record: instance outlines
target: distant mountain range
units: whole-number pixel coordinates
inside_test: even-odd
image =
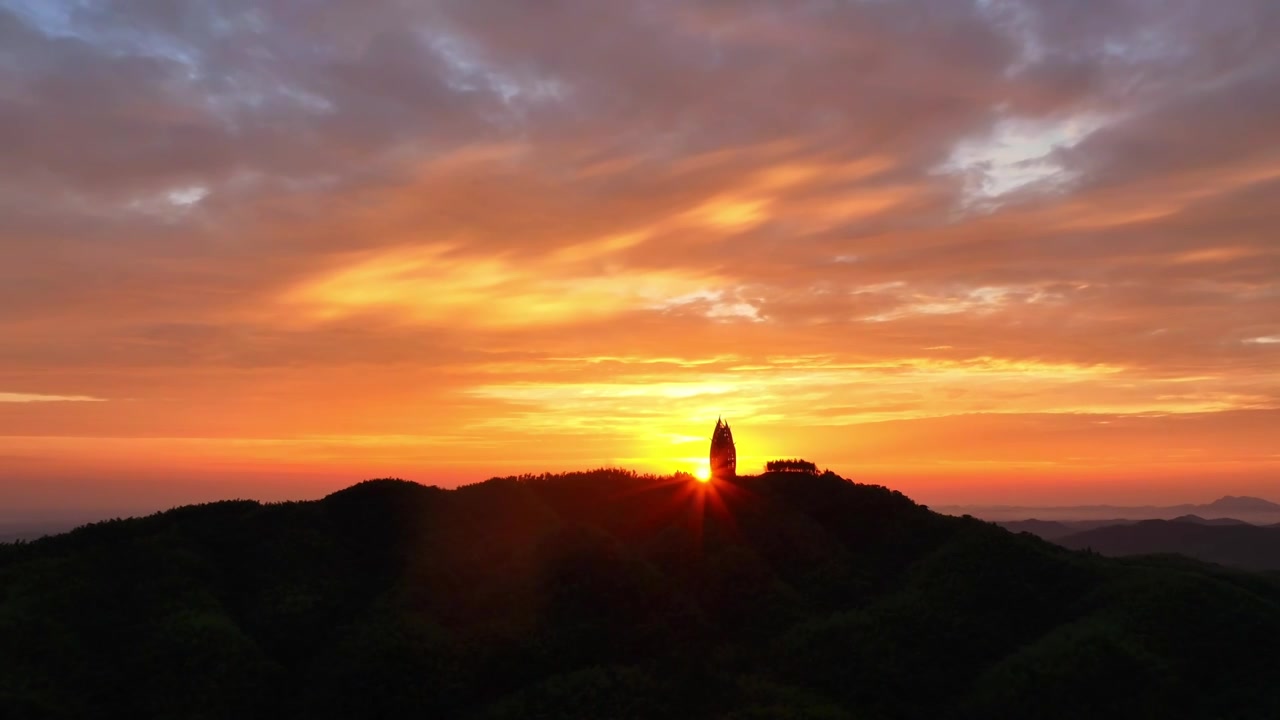
[[[1014,532],[1027,532],[1047,540],[1054,541],[1081,533],[1107,527],[1136,525],[1146,521],[1121,518],[1097,520],[1058,521],[1034,519],[1006,521],[996,521],[997,524]],[[1192,514],[1171,518],[1170,522],[1187,523],[1208,526],[1230,526],[1253,525],[1236,518],[1205,518]],[[1269,525],[1265,527],[1280,527],[1280,525]]]
[[[1227,496],[1208,504],[1161,507],[1088,506],[1065,508],[965,508],[972,514],[990,520],[1014,532],[1026,532],[1071,549],[1089,549],[1107,556],[1178,554],[1201,560],[1249,570],[1280,570],[1280,505],[1260,498]],[[1025,513],[1030,519],[1000,519],[1012,513]]]
[[[1175,522],[1182,522],[1203,525],[1217,526],[1248,525],[1251,524],[1235,518],[1220,518],[1208,519],[1193,514],[1189,514],[1172,519]]]
[[[1251,570],[1280,570],[1280,526],[1257,526],[1235,521],[1213,523],[1191,516],[1195,519],[1151,520],[1101,527],[1051,539],[1056,543],[1072,549],[1091,549],[1104,555],[1119,556],[1175,553],[1210,562]]]
[[[1092,505],[1057,507],[1013,506],[998,505],[986,506],[934,506],[935,511],[953,515],[968,515],[995,522],[1020,521],[1032,518],[1044,521],[1106,521],[1109,525],[1124,520],[1134,521],[1158,519],[1168,520],[1189,515],[1207,519],[1228,518],[1259,525],[1280,523],[1280,504],[1256,497],[1240,496],[1225,496],[1206,504],[1186,504],[1170,506],[1132,506]]]
[[[1054,521],[1034,519],[1025,520],[999,521],[995,523],[1013,532],[1026,532],[1050,541],[1056,541],[1061,538],[1094,528],[1120,524],[1129,524],[1136,521],[1118,519],[1095,521]]]
[[[66,532],[76,527],[105,518],[89,516],[71,518],[38,519],[22,520],[6,520],[0,519],[0,543],[22,540],[31,540],[42,537]]]
[[[1201,507],[1216,512],[1241,514],[1264,513],[1280,513],[1280,504],[1259,498],[1246,496],[1225,496]]]

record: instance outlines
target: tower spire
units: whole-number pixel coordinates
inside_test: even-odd
[[[736,476],[736,448],[729,425],[719,416],[711,439],[710,456],[710,464],[711,474],[714,479],[721,479],[732,478]]]

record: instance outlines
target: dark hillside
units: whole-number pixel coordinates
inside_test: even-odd
[[[702,487],[686,476],[661,478],[603,471],[497,479],[449,491],[396,480],[367,481],[314,502],[265,505],[241,500],[182,508],[145,518],[101,523],[30,543],[0,546],[0,716],[8,718],[134,717],[783,718],[1197,717],[1268,718],[1280,716],[1280,581],[1175,559],[1114,560],[1068,550],[973,519],[937,515],[893,491],[825,475],[785,473]]]

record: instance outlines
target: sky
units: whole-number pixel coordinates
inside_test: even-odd
[[[743,472],[778,457],[804,457],[853,479],[888,484],[925,503],[1203,502],[1227,493],[1280,498],[1280,10],[1275,0],[877,0],[729,1],[0,0],[0,514],[134,511],[226,497],[311,498],[369,477],[398,476],[444,487],[514,473],[620,466],[661,473],[703,467],[716,417],[732,422]]]

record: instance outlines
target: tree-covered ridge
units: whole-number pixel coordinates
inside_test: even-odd
[[[100,523],[33,543],[0,546],[0,717],[218,717],[703,718],[1280,717],[1280,580],[1237,572],[1177,559],[1112,560],[1071,551],[970,518],[940,516],[885,488],[852,483],[832,474],[775,473],[705,487],[684,476],[662,478],[615,470],[508,477],[447,491],[398,480],[369,480],[315,502],[272,504],[232,501],[182,508],[144,518]]]

